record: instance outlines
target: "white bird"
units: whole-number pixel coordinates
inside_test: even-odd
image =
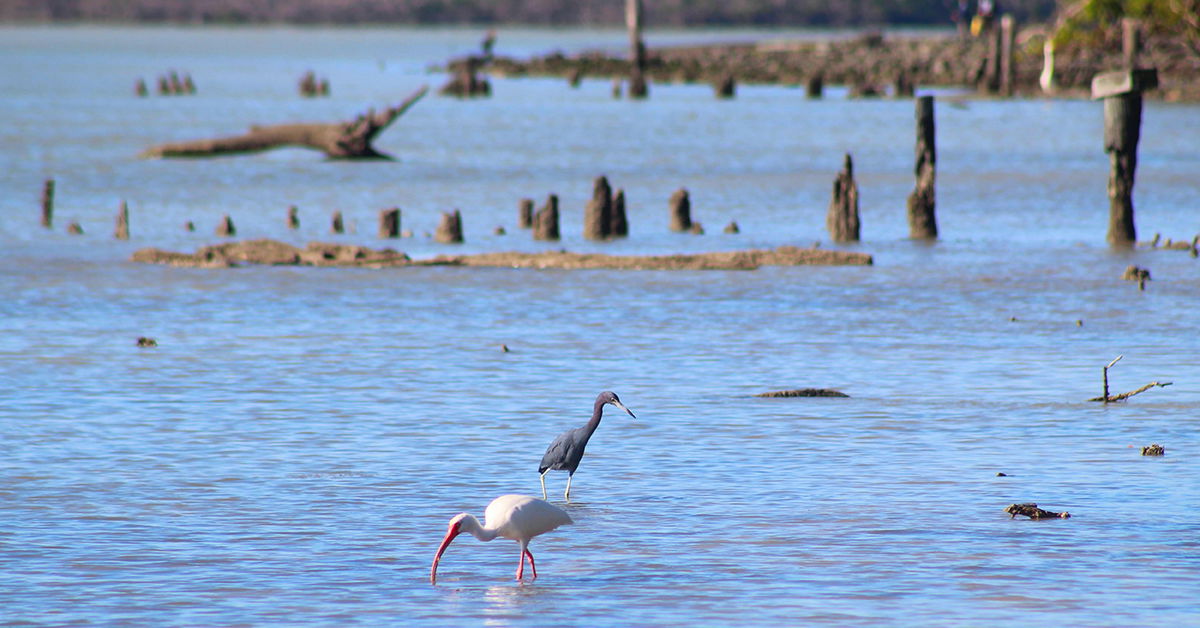
[[[521,554],[520,563],[516,573],[516,580],[522,579],[524,563],[527,555],[535,579],[537,575],[533,554],[528,550],[529,541],[534,537],[574,522],[566,511],[545,501],[530,496],[511,494],[501,496],[493,500],[485,510],[485,524],[480,524],[479,519],[468,513],[460,513],[450,520],[447,532],[438,549],[432,564],[430,579],[431,584],[436,582],[436,572],[440,558],[455,537],[463,533],[470,533],[481,541],[490,541],[500,536],[519,542]]]

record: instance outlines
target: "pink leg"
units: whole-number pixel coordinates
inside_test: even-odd
[[[521,561],[518,569],[516,573],[516,579],[521,580],[523,576],[523,570],[526,552],[523,548],[521,556]]]
[[[526,549],[524,554],[528,556],[531,567],[533,574],[533,578],[537,578],[537,574],[533,554]]]

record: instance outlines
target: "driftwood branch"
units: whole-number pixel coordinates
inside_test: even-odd
[[[320,150],[333,159],[389,159],[387,155],[377,151],[371,144],[374,138],[424,96],[428,88],[424,85],[398,105],[377,112],[372,109],[348,122],[322,123],[295,123],[275,125],[252,126],[249,132],[240,136],[162,144],[142,152],[142,157],[206,157],[223,155],[255,153],[286,146],[298,146]]]
[[[1171,385],[1173,382],[1161,382],[1155,381],[1145,385],[1135,390],[1113,396],[1109,392],[1109,386],[1107,373],[1110,368],[1123,358],[1123,355],[1119,355],[1103,368],[1103,396],[1088,399],[1088,401],[1094,401],[1108,403],[1121,401],[1155,387],[1163,387]]]

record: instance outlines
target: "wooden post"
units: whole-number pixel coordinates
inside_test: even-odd
[[[640,0],[626,0],[625,18],[630,40],[630,66],[629,89],[628,93],[630,98],[646,98],[648,94],[648,89],[644,74],[646,59],[645,46],[641,36],[642,9]]]
[[[1016,26],[1014,17],[1006,14],[1001,17],[1000,22],[1000,66],[999,70],[1000,76],[999,86],[1001,94],[1006,97],[1012,96],[1014,89],[1015,66],[1014,61]]]
[[[216,229],[216,234],[221,237],[232,237],[236,236],[236,229],[233,222],[227,214],[222,216],[222,220],[218,225]]]
[[[287,222],[288,229],[293,230],[298,229],[299,227],[298,208],[294,205],[288,207]]]
[[[533,213],[534,201],[528,198],[524,198],[519,201],[518,216],[518,228],[532,228],[533,224]]]
[[[1142,91],[1157,86],[1157,73],[1154,69],[1110,72],[1097,75],[1092,82],[1092,98],[1104,98],[1104,148],[1110,158],[1110,171],[1107,188],[1110,204],[1107,241],[1113,247],[1133,247],[1136,241],[1136,231],[1134,221],[1133,190],[1137,160],[1137,147],[1140,137],[1140,126],[1142,106]]]
[[[837,175],[833,185],[833,192],[827,215],[827,226],[831,239],[837,242],[851,242],[860,240],[860,229],[858,205],[858,191],[853,176],[852,157],[848,152],[845,157],[843,170]]]
[[[988,46],[984,77],[983,91],[993,95],[999,91],[1001,78],[1001,67],[1002,29],[992,24],[985,33],[988,38]]]
[[[54,179],[45,179],[41,199],[41,225],[46,228],[52,228],[53,210],[55,183]]]
[[[344,233],[344,229],[343,216],[341,210],[336,210],[332,216],[331,225],[331,233],[336,234],[340,234]]]
[[[690,215],[690,199],[689,194],[686,188],[681,188],[672,194],[669,200],[670,214],[670,230],[678,232],[684,232],[689,231],[692,227],[692,223]]]
[[[934,109],[934,96],[922,96],[916,99],[916,112],[917,134],[915,151],[916,155],[915,175],[916,179],[915,188],[908,198],[907,205],[907,214],[911,238],[924,239],[934,239],[938,236],[935,214],[935,195],[936,161]]]
[[[381,210],[379,216],[379,238],[397,238],[400,236],[401,224],[401,211],[398,207],[389,209]]]
[[[806,97],[812,99],[818,99],[822,98],[823,92],[823,73],[818,72],[809,76],[806,83]]]
[[[547,198],[545,205],[536,213],[533,223],[533,236],[534,240],[556,241],[560,239],[558,208],[558,197],[551,193]]]
[[[460,211],[456,209],[452,212],[443,212],[440,223],[436,230],[434,238],[436,242],[443,243],[459,243],[463,242],[461,215]]]
[[[609,233],[610,237],[628,237],[628,223],[625,208],[625,195],[623,189],[617,189],[613,197],[611,219]]]
[[[117,213],[114,237],[119,240],[129,240],[129,220],[127,203],[123,200]]]
[[[583,234],[586,239],[597,240],[603,240],[609,238],[612,216],[612,192],[606,177],[602,175],[594,180],[593,197],[587,204],[585,211],[584,230]]]
[[[717,98],[726,99],[731,99],[735,97],[736,89],[736,82],[733,74],[725,74],[714,83],[714,90]]]
[[[1125,69],[1132,70],[1137,67],[1138,59],[1142,47],[1141,34],[1141,21],[1135,18],[1123,17],[1121,20],[1123,37],[1122,42],[1122,49]]]

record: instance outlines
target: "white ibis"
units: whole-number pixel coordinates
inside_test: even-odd
[[[620,400],[614,392],[604,390],[595,400],[592,417],[584,426],[570,430],[559,435],[548,447],[539,465],[540,480],[544,499],[546,498],[545,475],[551,470],[567,470],[569,475],[564,498],[569,503],[571,480],[583,456],[588,441],[599,425],[602,415],[604,405],[610,404],[625,411],[632,417],[637,418]]]
[[[521,553],[520,563],[516,573],[516,580],[522,579],[524,563],[527,555],[535,579],[537,575],[533,554],[528,550],[529,541],[534,537],[574,522],[566,511],[545,501],[529,496],[511,494],[501,496],[493,500],[485,510],[485,524],[480,524],[479,520],[469,513],[460,513],[450,520],[447,532],[438,549],[433,561],[430,578],[431,584],[436,582],[436,572],[440,558],[455,537],[463,533],[470,533],[481,541],[490,541],[499,536],[519,542]]]

